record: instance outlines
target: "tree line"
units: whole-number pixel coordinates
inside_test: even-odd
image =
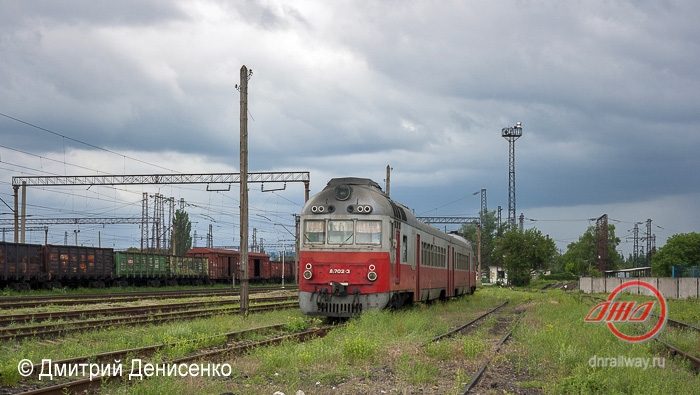
[[[534,274],[539,272],[564,273],[576,276],[602,276],[597,267],[596,227],[591,226],[575,241],[568,244],[565,252],[558,251],[553,240],[536,228],[530,228],[522,231],[507,224],[498,225],[495,210],[484,214],[481,232],[481,246],[482,270],[488,270],[488,266],[498,266],[504,268],[508,274],[509,282],[514,285],[527,285]],[[608,224],[607,248],[608,252],[607,269],[613,270],[644,266],[652,266],[652,275],[663,276],[700,270],[700,233],[694,232],[674,235],[668,239],[665,245],[651,254],[651,260],[646,256],[637,256],[629,255],[626,259],[617,249],[621,241],[615,232],[615,225]],[[464,224],[459,232],[475,246],[477,245],[477,224]]]

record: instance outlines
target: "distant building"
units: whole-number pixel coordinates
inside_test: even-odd
[[[489,266],[489,282],[493,284],[507,284],[508,282],[506,269],[500,266]]]

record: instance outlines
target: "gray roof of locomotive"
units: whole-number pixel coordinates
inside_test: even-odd
[[[470,246],[470,242],[458,235],[447,234],[423,222],[417,220],[411,209],[389,198],[381,188],[379,184],[369,179],[352,177],[331,179],[323,190],[309,199],[302,210],[301,215],[320,215],[312,212],[312,207],[322,205],[327,208],[332,206],[332,211],[323,214],[340,215],[348,215],[356,205],[372,205],[372,214],[390,216],[418,229],[444,239],[451,238]],[[339,198],[338,189],[350,187],[350,196],[342,200],[343,196]]]

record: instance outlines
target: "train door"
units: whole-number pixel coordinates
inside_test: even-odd
[[[421,244],[420,233],[416,237],[416,254],[415,263],[416,261],[415,270],[416,270],[415,274],[416,284],[414,298],[415,302],[420,300],[420,277],[421,253]]]
[[[260,271],[261,267],[260,263],[260,259],[254,259],[254,278],[259,278],[260,276]]]
[[[400,280],[400,266],[402,258],[401,253],[402,249],[401,240],[401,233],[398,228],[395,235],[396,239],[395,259],[394,282],[395,284],[399,284]]]
[[[448,245],[447,250],[447,278],[446,297],[450,297],[453,292],[453,269],[454,263],[452,258],[452,254],[453,248]]]

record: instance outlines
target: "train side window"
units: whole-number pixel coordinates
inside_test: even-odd
[[[358,220],[355,227],[356,233],[356,243],[361,244],[368,244],[381,245],[381,238],[382,234],[381,229],[381,221],[371,220]]]
[[[323,220],[306,220],[304,223],[304,242],[310,244],[319,244],[324,242],[325,238],[325,229]]]
[[[402,240],[402,252],[401,261],[403,262],[407,262],[408,260],[408,239],[407,235],[403,235]]]

